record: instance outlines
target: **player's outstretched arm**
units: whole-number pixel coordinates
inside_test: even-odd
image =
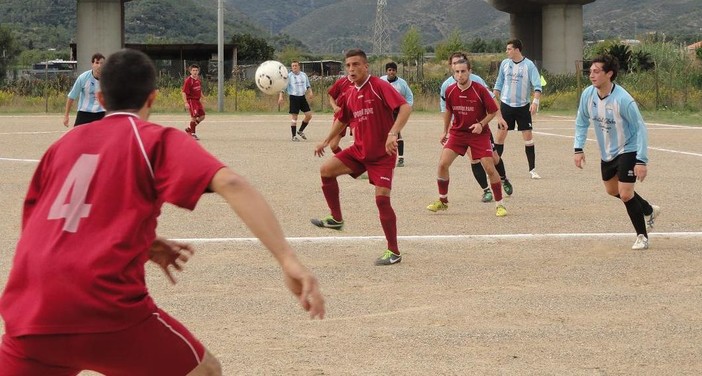
[[[270,207],[261,194],[244,178],[228,168],[222,168],[216,173],[211,182],[209,188],[223,197],[234,211],[277,260],[283,271],[286,284],[290,290],[298,299],[303,308],[309,312],[311,318],[323,318],[325,314],[325,304],[316,277],[299,260],[285,238],[279,223]]]

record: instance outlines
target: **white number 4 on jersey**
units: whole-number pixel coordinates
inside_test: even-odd
[[[85,203],[89,187],[98,165],[99,155],[95,154],[82,154],[74,164],[64,182],[58,195],[54,201],[49,211],[47,219],[51,220],[58,219],[65,219],[63,230],[69,232],[73,233],[77,232],[80,219],[88,217],[91,209],[91,204]],[[70,200],[67,199],[70,192]]]

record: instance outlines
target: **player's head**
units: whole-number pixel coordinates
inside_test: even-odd
[[[96,53],[92,55],[91,60],[92,67],[91,68],[95,77],[99,78],[101,73],[101,66],[104,64],[105,60],[105,56],[100,53]]]
[[[523,45],[521,40],[514,38],[516,39],[512,39],[507,42],[506,51],[508,58],[513,59],[514,57],[518,57],[522,55]]]
[[[471,69],[471,64],[469,60],[465,59],[461,59],[452,64],[452,71],[454,79],[461,85],[465,85],[469,83],[470,79]]]
[[[156,71],[153,63],[149,57],[142,52],[131,49],[123,49],[109,56],[102,68],[102,77],[100,81],[100,87],[99,98],[107,111],[129,110],[134,111],[142,109],[146,105],[151,105],[146,101],[154,101],[156,89]]]
[[[191,75],[192,76],[196,76],[199,74],[200,70],[200,66],[196,64],[191,64],[188,69],[188,71]]]
[[[617,76],[619,68],[619,63],[617,58],[608,54],[595,56],[592,60],[589,77],[594,86],[599,88],[602,84],[610,82],[615,80]]]
[[[394,62],[390,62],[385,65],[385,67],[386,73],[389,79],[395,79],[397,76],[397,71],[398,65]]]
[[[448,61],[450,68],[456,62],[460,60],[468,60],[467,54],[464,52],[459,51],[452,53],[449,57]]]
[[[345,57],[345,66],[349,79],[358,85],[363,84],[368,76],[368,62],[366,53],[360,49],[351,49],[346,52]]]
[[[293,60],[291,63],[291,70],[296,74],[300,72],[300,64],[298,60]]]

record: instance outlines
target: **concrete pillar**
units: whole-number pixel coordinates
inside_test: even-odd
[[[583,42],[582,38],[583,22],[583,12],[582,5],[551,4],[545,5],[542,9],[543,23],[543,69],[553,73],[572,73],[576,72],[576,60],[582,60],[583,54]]]
[[[106,56],[122,48],[124,44],[123,0],[77,0],[77,27],[76,40],[78,71],[82,72],[91,69],[91,57],[94,53],[99,52]]]
[[[537,66],[541,70],[542,62],[542,23],[543,17],[541,11],[532,11],[532,12],[510,13],[510,32],[512,37],[521,40],[523,44],[523,48],[522,53],[531,60],[535,62]]]

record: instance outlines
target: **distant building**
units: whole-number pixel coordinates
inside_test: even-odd
[[[686,49],[687,52],[692,54],[696,53],[697,49],[698,49],[702,48],[702,41],[699,41],[697,42],[687,46]]]
[[[312,79],[316,77],[338,76],[343,74],[342,63],[341,61],[329,60],[318,60],[316,61],[300,61],[300,69],[304,72]]]

